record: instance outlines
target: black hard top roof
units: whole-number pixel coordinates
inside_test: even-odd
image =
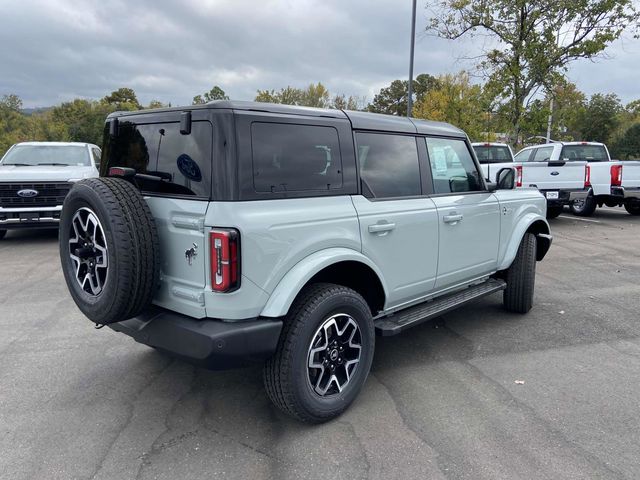
[[[173,111],[184,111],[198,109],[226,109],[264,112],[293,115],[342,119],[350,120],[354,130],[362,130],[386,131],[402,133],[412,133],[462,137],[467,137],[463,131],[447,123],[359,111],[327,109],[247,101],[218,100],[200,105],[173,107],[149,110],[127,111],[116,112],[109,115],[108,118],[121,117],[158,112]]]

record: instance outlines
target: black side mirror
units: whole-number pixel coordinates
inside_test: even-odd
[[[515,188],[515,168],[506,167],[501,169],[500,169],[497,175],[497,180],[496,185],[498,190],[511,190]]]
[[[485,182],[487,190],[490,192],[493,192],[497,190],[498,189],[498,185],[497,183],[486,180]]]
[[[189,135],[191,132],[191,123],[192,125],[191,112],[189,111],[185,112],[182,112],[180,116],[180,133],[183,135]]]

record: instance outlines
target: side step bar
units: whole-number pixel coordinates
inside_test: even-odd
[[[444,314],[463,305],[478,299],[482,297],[506,289],[506,282],[500,279],[490,279],[482,283],[469,287],[463,290],[416,305],[379,319],[374,324],[378,334],[384,336],[390,336],[398,334],[404,330]]]

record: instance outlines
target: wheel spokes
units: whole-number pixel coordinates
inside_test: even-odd
[[[108,274],[108,251],[105,235],[99,220],[95,213],[88,208],[84,207],[77,210],[72,219],[69,243],[69,257],[75,269],[76,280],[83,291],[94,296],[99,295],[103,290]]]

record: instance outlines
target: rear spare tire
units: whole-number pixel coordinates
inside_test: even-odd
[[[158,285],[159,275],[159,244],[155,223],[148,206],[136,187],[124,180],[112,178],[93,178],[76,183],[66,197],[60,221],[59,246],[62,269],[70,294],[81,311],[93,322],[100,324],[108,324],[128,319],[137,315],[150,303]]]

